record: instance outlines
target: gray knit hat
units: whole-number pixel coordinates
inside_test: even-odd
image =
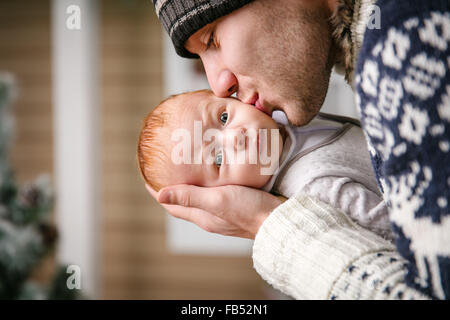
[[[184,47],[186,40],[199,29],[219,18],[226,15],[254,0],[152,0],[158,17],[171,38],[178,55],[189,58],[198,58],[198,56],[187,51]]]

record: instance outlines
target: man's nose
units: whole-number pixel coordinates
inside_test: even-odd
[[[209,84],[212,90],[215,95],[222,98],[231,96],[233,94],[238,90],[238,80],[232,72],[227,69],[221,69],[216,65],[211,66],[213,67],[207,68],[205,63],[205,68]]]
[[[223,62],[220,57],[213,53],[207,52],[201,55],[201,59],[208,79],[209,84],[214,94],[219,97],[228,97],[235,93],[239,89],[238,80],[234,74]]]
[[[213,91],[216,96],[221,97],[228,97],[235,93],[237,91],[238,87],[238,83],[237,79],[233,73],[226,69],[221,71],[218,75],[217,82],[214,86]]]

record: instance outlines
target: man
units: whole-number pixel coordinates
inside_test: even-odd
[[[357,103],[379,185],[390,208],[390,218],[396,237],[397,251],[386,241],[354,225],[341,213],[313,199],[298,195],[285,201],[262,191],[238,186],[203,188],[192,186],[176,186],[163,189],[157,194],[150,192],[174,216],[193,222],[208,231],[227,235],[254,238],[253,257],[255,269],[266,281],[287,294],[300,299],[389,299],[450,298],[450,122],[450,59],[450,18],[448,1],[423,0],[412,3],[392,0],[379,0],[374,8],[374,0],[228,0],[202,1],[153,0],[158,16],[172,40],[178,55],[190,58],[201,57],[212,90],[219,98],[236,94],[238,99],[270,114],[277,109],[283,110],[293,125],[305,125],[318,113],[326,94],[330,73],[333,66],[344,72],[346,78],[355,88]]]

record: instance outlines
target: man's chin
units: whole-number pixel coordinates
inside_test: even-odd
[[[286,115],[290,124],[294,126],[301,126],[306,125],[314,118],[316,114],[311,113],[307,113],[295,111],[293,112],[285,112]]]

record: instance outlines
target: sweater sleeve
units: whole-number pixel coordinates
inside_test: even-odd
[[[296,299],[345,299],[394,298],[405,299],[412,298],[417,299],[426,297],[417,291],[404,285],[403,280],[405,271],[404,260],[397,254],[393,245],[375,234],[357,225],[342,212],[324,203],[299,193],[288,200],[273,211],[260,228],[255,238],[253,249],[253,260],[256,271],[269,283],[282,292]]]

